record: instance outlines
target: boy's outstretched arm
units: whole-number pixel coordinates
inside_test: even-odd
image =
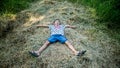
[[[75,29],[76,27],[77,26],[66,25],[66,28],[70,28]]]
[[[38,27],[43,27],[48,28],[48,25],[35,25]]]

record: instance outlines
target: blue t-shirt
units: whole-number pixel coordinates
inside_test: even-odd
[[[61,25],[57,28],[56,29],[54,25],[49,25],[49,28],[51,32],[51,35],[58,34],[64,35],[64,30],[66,26],[65,25]]]

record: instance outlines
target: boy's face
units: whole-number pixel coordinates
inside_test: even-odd
[[[55,27],[56,26],[60,25],[59,19],[58,21],[57,19],[54,23]]]

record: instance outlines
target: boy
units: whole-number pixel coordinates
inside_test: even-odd
[[[44,50],[50,45],[48,44],[54,43],[58,41],[63,44],[66,44],[69,49],[74,53],[74,55],[80,56],[84,54],[86,51],[87,50],[81,51],[74,50],[76,49],[72,46],[74,45],[71,45],[71,44],[64,35],[64,29],[67,28],[74,28],[72,29],[77,28],[75,26],[65,25],[61,25],[60,21],[61,20],[57,19],[55,20],[54,21],[52,25],[37,25],[37,27],[45,27],[50,29],[51,33],[51,35],[46,42],[45,42],[41,48],[38,49],[40,50],[34,51],[29,51],[30,54],[35,57],[39,57],[39,56],[43,51]]]

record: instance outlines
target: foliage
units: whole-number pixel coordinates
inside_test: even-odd
[[[0,0],[0,6],[1,8],[0,9],[1,13],[15,13],[20,11],[28,7],[30,2],[36,1],[34,0]]]
[[[112,29],[115,28],[113,29],[118,29],[119,28],[120,30],[120,25],[119,27],[120,23],[119,25],[120,19],[120,8],[119,10],[120,4],[120,0],[67,0],[73,3],[81,4],[95,8],[98,16],[99,16],[100,20],[100,21],[104,22],[102,21],[106,22],[110,22],[108,23],[107,24],[108,28]]]

